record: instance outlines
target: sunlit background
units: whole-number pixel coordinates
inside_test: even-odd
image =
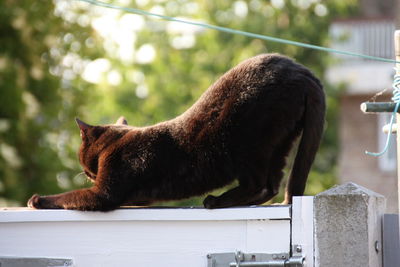
[[[242,60],[260,53],[277,52],[290,56],[311,69],[323,80],[327,94],[328,110],[325,136],[309,179],[306,194],[316,194],[339,182],[338,172],[339,138],[338,132],[340,97],[346,81],[340,84],[325,80],[326,71],[342,60],[328,53],[244,37],[198,27],[96,6],[76,0],[33,1],[23,0],[4,0],[0,4],[0,206],[23,205],[33,193],[52,194],[90,185],[82,173],[76,155],[81,140],[73,118],[77,117],[92,124],[112,123],[123,114],[131,125],[144,126],[177,116],[192,104],[219,76]],[[372,2],[394,23],[394,16],[380,7],[395,1],[287,0],[216,1],[212,0],[199,1],[183,0],[119,0],[106,2],[125,7],[130,7],[186,20],[205,23],[323,46],[339,45],[349,39],[352,33],[345,30],[332,35],[332,24],[366,16],[368,20],[381,14],[369,14],[365,7]],[[201,197],[184,201],[169,203],[167,205],[200,205]]]

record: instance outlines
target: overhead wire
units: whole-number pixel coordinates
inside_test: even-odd
[[[154,17],[169,21],[181,23],[200,27],[215,30],[232,34],[241,35],[253,38],[274,42],[306,48],[332,53],[355,57],[377,61],[385,62],[390,63],[400,63],[395,60],[391,59],[373,56],[330,48],[286,39],[265,35],[244,31],[210,24],[199,22],[191,21],[174,17],[158,14],[131,7],[126,7],[95,0],[77,0],[75,1],[85,2],[94,5],[107,8],[119,10],[139,15]]]

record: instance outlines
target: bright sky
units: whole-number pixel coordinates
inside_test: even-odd
[[[137,33],[145,27],[152,27],[151,24],[147,24],[143,16],[123,12],[116,10],[94,6],[84,2],[64,0],[53,0],[56,6],[55,14],[72,23],[77,23],[85,27],[90,26],[104,39],[103,46],[107,54],[103,58],[99,58],[89,62],[83,61],[74,53],[67,54],[62,61],[65,67],[70,68],[72,64],[72,72],[67,72],[67,78],[72,78],[77,75],[81,75],[86,81],[97,84],[105,81],[112,85],[118,86],[122,80],[122,76],[118,70],[114,69],[107,57],[114,58],[128,66],[134,64],[149,64],[153,62],[157,55],[155,47],[150,43],[144,44],[139,47],[136,46]],[[173,48],[178,49],[187,49],[193,47],[196,43],[196,35],[205,29],[190,25],[174,22],[169,22],[165,21],[163,30],[170,34],[170,43]],[[167,10],[178,8],[185,14],[189,16],[195,14],[199,7],[196,1],[190,1],[178,3],[176,1],[154,0],[154,6],[147,11],[158,14],[165,14],[165,8],[158,4],[164,2]],[[249,2],[240,0],[232,2],[232,11],[238,18],[245,18],[248,14],[249,7],[260,5],[260,0],[253,0]],[[309,8],[312,3],[320,3],[315,5],[314,11],[317,15],[322,16],[326,15],[328,11],[325,6],[318,0],[291,0],[294,4],[303,9]],[[271,5],[275,8],[279,9],[283,8],[285,4],[285,0],[271,0]],[[148,8],[149,0],[136,0],[136,5],[140,8]],[[115,4],[128,7],[132,0],[119,0]],[[142,86],[137,95],[143,97],[147,96],[143,88],[147,88],[143,81]],[[66,34],[64,38],[65,43],[69,41],[73,42],[73,37]],[[75,10],[87,10],[84,14],[75,12]],[[190,21],[191,19],[187,17],[178,17],[181,19]],[[92,40],[87,40],[86,45],[90,47]],[[76,49],[79,50],[80,43],[76,42]],[[57,70],[52,71],[57,75]]]

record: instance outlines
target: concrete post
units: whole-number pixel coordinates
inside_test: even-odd
[[[315,243],[315,267],[336,267],[340,266],[363,267],[382,267],[382,247],[381,224],[382,216],[385,210],[386,202],[385,197],[353,183],[347,183],[321,193],[315,197],[314,206],[314,221],[315,229],[314,233]]]

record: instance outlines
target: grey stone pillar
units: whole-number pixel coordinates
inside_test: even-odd
[[[378,267],[382,266],[382,249],[381,224],[382,216],[385,210],[386,201],[385,197],[372,191],[353,183],[347,183],[321,193],[315,197],[314,206],[314,217],[315,229],[314,233],[315,243],[315,267]]]

